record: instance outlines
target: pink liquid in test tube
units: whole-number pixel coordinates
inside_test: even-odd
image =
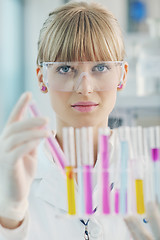
[[[110,214],[110,194],[109,177],[109,170],[108,172],[109,164],[109,157],[108,140],[108,136],[104,135],[101,135],[100,138],[100,150],[102,165],[102,213],[105,214]]]
[[[93,136],[92,129],[91,127],[85,128],[87,127],[83,127],[82,129],[81,127],[81,137],[82,155],[83,161],[82,159],[83,165],[83,170],[84,188],[84,194],[85,212],[88,216],[89,215],[93,214],[92,197],[92,182],[93,156]]]
[[[119,192],[118,188],[115,192],[115,213],[118,214],[119,212]]]
[[[91,214],[93,213],[92,198],[92,166],[88,165],[86,165],[83,167],[84,173],[84,185],[85,201],[85,213],[90,215]]]
[[[65,161],[66,163],[64,154],[55,138],[48,137],[47,139],[46,137],[46,141],[49,148],[53,157],[56,162],[60,167],[61,171],[62,169],[64,174]],[[40,114],[35,104],[36,103],[31,103],[29,106],[30,109],[33,115],[36,117],[40,116]]]

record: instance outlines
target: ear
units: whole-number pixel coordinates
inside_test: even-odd
[[[36,73],[38,80],[39,86],[41,86],[43,82],[43,76],[41,67],[38,66],[36,69]]]
[[[41,67],[38,66],[36,69],[36,71],[38,79],[39,87],[41,92],[44,93],[48,93],[48,89],[44,82],[43,81],[43,75]]]
[[[124,65],[124,70],[123,79],[120,87],[117,87],[117,91],[121,91],[125,86],[127,81],[128,67],[128,63],[126,61]]]

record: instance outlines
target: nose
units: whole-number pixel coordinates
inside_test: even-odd
[[[82,72],[79,77],[76,83],[75,87],[75,91],[80,94],[86,95],[91,93],[93,92],[93,88],[91,82],[91,78],[90,78],[88,73],[84,72]]]

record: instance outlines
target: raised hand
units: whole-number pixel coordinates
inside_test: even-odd
[[[134,240],[159,240],[160,238],[160,212],[157,205],[154,203],[148,203],[147,206],[147,215],[148,223],[146,224],[149,224],[152,231],[151,233],[145,228],[143,223],[141,222],[140,221],[137,216],[128,216],[124,219],[132,235]]]
[[[43,129],[44,125],[47,123],[47,119],[40,117],[28,119],[23,120],[24,113],[31,98],[31,93],[24,93],[21,97],[17,103],[11,114],[7,123],[0,137],[0,221],[1,223],[3,218],[15,220],[20,221],[24,218],[26,210],[27,210],[28,200],[27,200],[31,184],[34,177],[37,162],[36,155],[36,150],[39,143],[42,138],[50,136],[49,135],[48,131]]]

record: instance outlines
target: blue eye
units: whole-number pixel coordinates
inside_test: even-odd
[[[102,65],[98,66],[97,67],[98,71],[101,71],[99,72],[104,71],[105,67]]]
[[[64,66],[59,66],[56,71],[63,74],[68,73],[71,71],[71,67],[66,65]]]
[[[93,67],[93,71],[102,72],[104,72],[110,69],[109,66],[108,66],[104,64],[99,64]]]

